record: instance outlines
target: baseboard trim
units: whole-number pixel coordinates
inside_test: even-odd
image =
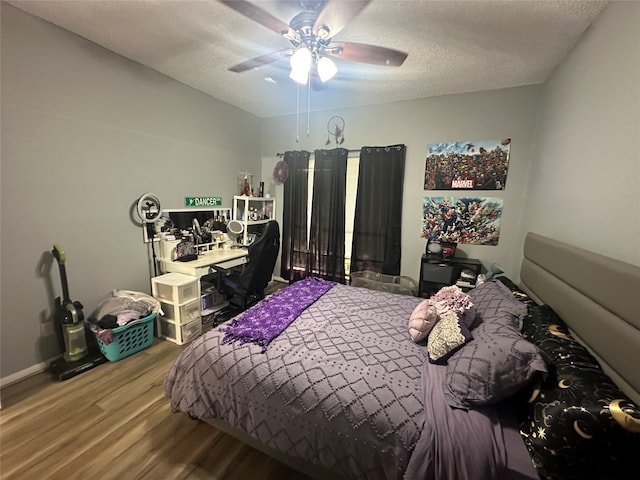
[[[4,388],[8,386],[19,382],[27,378],[40,373],[44,372],[48,368],[50,364],[54,359],[53,358],[47,361],[42,362],[15,373],[2,378],[0,378],[0,388]]]

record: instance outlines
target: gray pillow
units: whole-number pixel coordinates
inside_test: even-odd
[[[496,315],[500,312],[508,312],[513,316],[512,320],[519,331],[522,326],[522,320],[528,312],[526,304],[523,303],[516,299],[508,287],[501,282],[492,280],[484,283],[473,289],[468,292],[475,307],[476,313],[476,324],[496,318]]]
[[[466,409],[476,406],[498,402],[512,395],[528,384],[531,378],[538,372],[546,372],[546,366],[536,346],[524,339],[514,322],[514,316],[506,310],[499,310],[490,318],[485,318],[482,324],[473,331],[473,339],[449,358],[445,376],[444,391],[447,401],[451,406]]]

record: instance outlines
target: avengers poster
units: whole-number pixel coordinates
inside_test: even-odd
[[[507,138],[502,140],[446,143],[428,144],[425,170],[424,185],[424,190],[451,190],[455,189],[466,190],[504,190],[506,185],[509,160],[511,139]]]
[[[475,197],[424,197],[422,213],[423,217],[421,237],[430,241],[451,242],[462,244],[487,245],[497,245],[499,240],[501,219],[503,210],[503,199],[499,198]]]

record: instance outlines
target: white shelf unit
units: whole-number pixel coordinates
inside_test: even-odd
[[[228,239],[226,233],[222,233],[217,236],[214,242],[196,244],[197,252],[198,256],[209,254],[223,248]],[[180,242],[180,240],[167,240],[163,239],[160,243],[160,247],[159,258],[171,261],[176,260],[176,247]]]
[[[194,339],[202,333],[201,306],[199,279],[193,276],[172,272],[152,278],[152,295],[161,302],[161,306],[164,315],[157,317],[157,328],[158,336],[180,345],[184,344]]]
[[[243,224],[243,245],[248,245],[248,236],[251,232],[249,227],[265,224],[270,220],[275,218],[276,203],[275,198],[267,197],[255,197],[241,195],[243,196],[234,196],[233,209],[233,218]]]
[[[224,248],[224,244],[226,243],[227,239],[226,234],[221,234],[219,239],[213,242],[197,244],[196,247],[197,247],[198,255],[205,255],[217,249]]]

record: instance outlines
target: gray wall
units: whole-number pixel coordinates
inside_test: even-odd
[[[640,265],[640,2],[611,2],[585,34],[570,56],[554,73],[544,87],[531,168],[528,181],[521,233],[532,231],[576,245],[627,262]]]
[[[142,242],[142,229],[131,219],[131,207],[143,192],[152,192],[159,196],[165,208],[183,208],[185,195],[222,195],[225,206],[231,206],[239,170],[260,171],[260,119],[214,99],[3,3],[1,13],[2,102],[1,151],[1,378],[26,369],[59,354],[54,337],[41,335],[41,323],[52,319],[54,297],[61,294],[58,270],[49,253],[53,243],[59,243],[66,252],[70,294],[90,312],[114,287],[149,292],[151,268],[147,246]]]
[[[520,247],[517,233],[523,208],[523,192],[531,159],[536,116],[540,95],[540,85],[460,95],[444,96],[390,104],[318,113],[311,115],[310,137],[302,136],[299,144],[295,145],[295,116],[263,120],[264,175],[271,175],[276,161],[275,153],[290,150],[323,148],[327,138],[326,123],[332,115],[341,115],[345,121],[345,148],[357,149],[364,145],[385,145],[401,143],[407,146],[403,205],[401,273],[417,280],[419,276],[420,260],[427,242],[421,238],[422,206],[424,196],[457,196],[480,195],[504,198],[504,207],[499,246],[458,245],[459,255],[465,254],[469,257],[481,259],[486,266],[494,262],[500,263],[510,275],[516,274],[518,269],[512,252]],[[512,138],[511,153],[507,188],[503,191],[425,191],[423,187],[427,144],[445,141],[502,139],[506,137]],[[282,187],[277,185],[274,190],[282,206]],[[303,126],[306,133],[306,114]]]

